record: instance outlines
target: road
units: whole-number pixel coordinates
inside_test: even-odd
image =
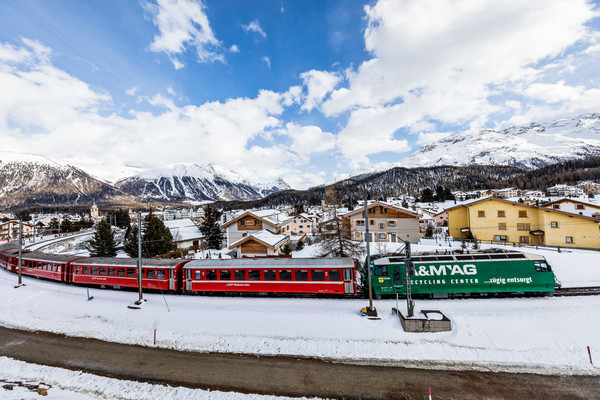
[[[74,338],[43,332],[29,332],[0,327],[0,355],[33,363],[86,371],[93,374],[117,378],[187,387],[249,393],[295,396],[315,396],[325,398],[370,399],[427,399],[428,386],[432,387],[433,399],[530,399],[600,399],[600,379],[596,376],[551,376],[545,375],[436,370],[395,367],[353,365],[324,360],[290,357],[262,357],[243,355],[195,353],[105,342],[93,339]]]

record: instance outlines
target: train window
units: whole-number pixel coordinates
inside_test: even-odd
[[[122,277],[126,276],[125,275],[125,271],[124,268],[118,268],[117,271],[117,276]]]
[[[373,274],[376,276],[387,276],[388,274],[387,270],[387,266],[376,266],[373,270]]]
[[[207,271],[206,272],[206,279],[209,280],[217,280],[217,271],[215,270],[209,270]]]
[[[306,270],[296,270],[295,273],[295,280],[301,281],[305,281],[308,280],[308,271]]]
[[[195,272],[195,280],[201,280],[201,271],[197,270]]]
[[[220,280],[231,280],[231,270],[220,270]]]
[[[329,273],[329,281],[340,281],[341,279],[340,271],[338,270],[330,270]]]
[[[516,253],[510,253],[506,256],[510,259],[521,259],[526,258],[524,254]]]
[[[98,267],[92,267],[91,270],[91,274],[93,275],[97,275],[98,273]]]
[[[276,280],[276,271],[274,270],[265,270],[263,274],[264,274],[264,280]]]
[[[471,257],[476,260],[489,260],[490,258],[490,256],[486,254],[476,254]]]
[[[311,273],[311,280],[316,281],[324,281],[325,279],[325,275],[324,270],[312,270]]]
[[[116,269],[114,268],[108,268],[108,275],[111,276],[115,276],[116,274]]]
[[[393,270],[394,274],[394,281],[397,282],[401,282],[402,277],[401,274],[402,273],[404,272],[404,268],[399,267],[401,266],[395,266]],[[401,270],[402,269],[402,272]]]
[[[234,270],[234,280],[246,280],[246,270]]]
[[[251,280],[260,280],[260,270],[249,270],[248,273],[248,279]]]
[[[437,256],[437,260],[440,261],[452,261],[455,259],[451,256]]]
[[[90,273],[90,268],[88,267],[83,267],[83,274],[87,274],[86,275]]]
[[[99,275],[106,275],[106,268],[104,267],[100,267],[99,270]]]
[[[157,278],[160,279],[165,279],[165,270],[160,269],[160,270],[157,271]]]
[[[550,271],[549,265],[544,262],[540,261],[534,261],[535,268],[536,272],[546,272]]]
[[[127,268],[127,277],[131,277],[129,278],[135,277],[135,269],[133,268]]]
[[[80,271],[80,267],[78,266],[76,267],[75,268],[75,272],[76,274],[80,274],[81,273]]]
[[[279,273],[279,280],[291,280],[292,278],[292,274],[291,270],[280,270]]]
[[[473,258],[473,256],[471,255],[456,255],[456,259],[459,260],[472,260]]]
[[[146,278],[150,279],[154,279],[155,277],[155,271],[153,270],[147,270],[146,273]]]

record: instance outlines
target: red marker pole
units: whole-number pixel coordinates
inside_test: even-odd
[[[431,390],[431,386],[429,386],[429,400],[432,400]]]
[[[156,329],[154,329],[154,345],[156,345]]]
[[[589,346],[587,346],[587,349],[589,357],[590,362],[593,366],[592,356],[591,355],[591,351]]]

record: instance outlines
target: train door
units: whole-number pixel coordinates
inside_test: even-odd
[[[186,269],[185,272],[185,283],[184,290],[189,291],[193,290],[192,289],[192,274],[194,272],[190,269]]]
[[[174,269],[169,269],[169,290],[175,291],[175,281],[174,277],[175,271]]]
[[[353,294],[354,292],[354,282],[353,271],[355,270],[348,268],[344,268],[343,270],[344,284],[344,293],[347,294]]]

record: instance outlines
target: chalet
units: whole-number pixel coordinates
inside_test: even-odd
[[[524,204],[496,198],[485,198],[463,203],[447,210],[449,215],[449,234],[455,238],[467,238],[471,235],[483,241],[558,246],[589,248],[600,248],[600,221],[591,217],[566,212],[556,209]]]
[[[501,189],[494,191],[496,192],[496,196],[494,197],[503,198],[514,198],[519,197],[522,195],[522,191],[520,189],[514,188],[504,188],[506,189]]]
[[[179,219],[164,221],[164,225],[170,230],[173,238],[173,244],[179,249],[201,248],[204,242],[204,236],[200,230],[189,217],[184,219]]]
[[[598,183],[590,181],[581,181],[576,184],[576,187],[581,188],[587,195],[591,194],[593,195],[600,194],[600,183]]]
[[[584,194],[584,190],[580,188],[562,184],[548,187],[546,191],[548,196],[559,197],[568,197],[566,196],[578,197]]]
[[[369,218],[369,236],[368,240],[374,242],[400,242],[408,240],[412,243],[418,243],[420,238],[419,229],[419,214],[406,209],[383,202],[378,201],[368,204]],[[341,216],[346,235],[350,236],[352,240],[361,241],[365,241],[366,231],[366,223],[364,206]]]
[[[226,229],[226,235],[228,247],[237,242],[242,238],[263,230],[268,230],[275,234],[283,233],[281,228],[293,218],[288,215],[275,210],[255,210],[253,211],[245,211],[221,225],[221,229]]]
[[[279,255],[282,247],[289,241],[289,236],[282,234],[277,234],[265,229],[251,233],[228,246],[229,250],[232,250],[236,252],[238,257],[257,257],[274,256]]]
[[[310,235],[314,233],[317,229],[316,222],[317,216],[311,215],[304,213],[302,213],[288,219],[289,220],[281,226],[281,233],[284,233],[289,236],[301,236]]]
[[[0,240],[5,240],[18,239],[19,235],[19,220],[10,220],[5,222],[0,222]],[[34,231],[34,225],[27,223],[22,223],[22,233],[23,237],[28,237],[33,235]]]

